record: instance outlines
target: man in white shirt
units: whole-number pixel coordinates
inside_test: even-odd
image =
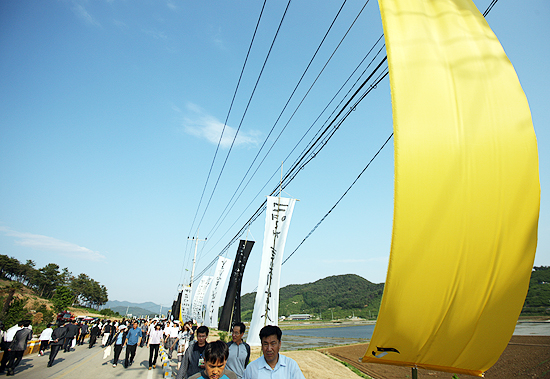
[[[282,333],[281,329],[277,326],[268,325],[261,329],[260,334],[261,344],[263,355],[248,365],[244,373],[244,379],[305,379],[305,378],[298,365],[293,359],[279,354]]]
[[[165,337],[164,342],[165,347],[168,351],[168,358],[172,360],[172,353],[175,347],[175,344],[177,340],[179,329],[179,327],[174,323],[173,322],[171,326],[169,320],[164,330]]]

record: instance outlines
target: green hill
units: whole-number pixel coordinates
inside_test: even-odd
[[[328,277],[315,282],[299,285],[289,285],[280,289],[279,310],[279,316],[288,316],[292,314],[310,314],[319,317],[320,313],[323,320],[338,319],[354,316],[373,319],[377,317],[385,283],[375,284],[357,275],[349,274]],[[541,266],[533,268],[530,281],[529,289],[522,312],[522,316],[541,315],[550,315],[550,266]],[[256,292],[242,296],[241,301],[242,320],[251,321]]]
[[[529,288],[522,312],[522,316],[537,315],[550,315],[550,266],[541,266],[539,267],[534,267],[531,275]]]
[[[288,316],[292,314],[311,314],[317,316],[321,315],[322,319],[327,320],[344,318],[352,316],[367,318],[376,318],[385,284],[375,284],[357,275],[348,274],[328,277],[315,282],[299,285],[289,285],[280,289],[279,310],[279,316]],[[241,301],[242,318],[246,321],[251,320],[256,292],[242,296]]]

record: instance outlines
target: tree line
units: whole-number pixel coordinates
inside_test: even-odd
[[[63,297],[70,296],[71,301],[71,305],[79,305],[98,309],[108,301],[107,288],[87,275],[82,273],[77,276],[73,276],[71,272],[66,268],[60,269],[59,265],[50,263],[41,268],[37,269],[34,261],[28,260],[24,264],[15,258],[0,254],[0,278],[18,282],[34,290],[40,297],[44,297],[53,300],[57,292],[63,293]]]

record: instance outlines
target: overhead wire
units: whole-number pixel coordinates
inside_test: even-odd
[[[356,107],[361,100],[376,87],[376,86],[381,80],[387,76],[387,72],[379,75],[374,84],[367,88],[366,93],[362,94],[357,102],[343,115],[341,119],[337,121],[337,118],[343,113],[342,109],[327,128],[331,126],[334,122],[338,122],[338,127],[334,128],[331,134],[323,140],[317,139],[322,142],[322,145],[316,153],[300,164],[299,170],[296,170],[296,166],[293,166],[285,175],[280,184],[280,186],[283,190],[313,158],[323,149],[342,123]],[[262,204],[230,241],[222,250],[198,275],[199,276],[205,273],[215,262],[218,257],[225,253],[234,242],[244,233],[251,223],[257,219],[263,212],[266,206],[266,200],[264,200]],[[365,81],[346,103],[345,107],[347,107],[355,97],[359,95],[359,91],[363,88],[385,61],[387,57],[385,57],[377,66],[374,71]],[[273,190],[270,195],[274,194],[279,188],[279,183]]]
[[[213,189],[212,190],[210,197],[197,227],[200,226],[205,216],[220,179],[222,175],[235,142],[243,122],[253,98],[266,65],[284,20],[286,16],[287,12],[292,0],[289,0],[286,7],[276,32],[263,64],[244,111],[234,137],[231,144]]]
[[[267,0],[264,0],[253,34],[245,59],[243,63],[237,84],[235,89],[233,95],[222,131],[210,166],[209,170],[197,207],[190,229],[189,233],[190,235],[197,217],[203,197],[206,191],[207,186],[222,140],[229,117],[242,79],[245,68],[247,64],[250,53],[260,24]],[[182,282],[183,272],[185,265],[185,256],[183,260],[182,269],[180,275],[180,283]],[[187,253],[187,243],[185,251]]]
[[[268,140],[278,123],[301,83],[316,57],[318,53],[339,16],[347,0],[344,0],[336,15],[318,46],[309,62],[298,81],[276,120],[265,138],[256,155],[250,164],[248,168],[225,208],[212,228],[214,229],[233,200],[253,166]],[[261,164],[257,167],[261,166]]]
[[[282,134],[322,74],[361,14],[370,0],[367,0],[359,12],[334,50],[297,106],[281,131],[250,177],[245,185],[241,190],[238,196],[235,198],[236,195],[266,143],[289,103],[293,97],[297,89],[320,49],[337,19],[346,1],[341,6],[310,61],[278,117],[261,147],[249,167],[228,203],[215,223],[209,236],[216,232],[220,225],[225,219],[251,181]],[[379,39],[348,78],[337,93],[325,108],[292,150],[290,154],[283,160],[283,164],[296,148],[316,122],[332,102],[337,95],[372,51],[381,38]],[[276,174],[279,170],[278,168],[275,172]],[[274,176],[272,175],[269,180]]]
[[[285,264],[296,252],[335,208],[347,194],[356,183],[373,161],[387,144],[393,136],[392,132],[387,139],[352,183],[333,206],[321,219],[288,257],[281,264]],[[260,206],[244,225],[231,240],[222,251],[198,276],[202,275],[205,272],[212,266],[216,258],[228,249],[242,234],[247,227],[259,217],[265,208],[266,200]],[[346,114],[344,118],[340,120],[339,125],[343,122],[348,115],[356,108],[357,104],[365,98],[371,90],[376,88],[377,84],[386,77],[389,73],[386,68],[376,79],[374,84],[371,84],[367,91],[361,95],[357,101]],[[499,0],[493,0],[482,15],[486,17]],[[300,166],[298,172],[304,168],[319,152],[316,152]],[[322,147],[324,147],[330,138],[338,128],[334,128],[329,138],[323,143]],[[354,97],[358,91],[366,85],[367,79],[363,83],[359,89],[354,93]],[[376,71],[387,58],[387,55],[375,70]],[[298,173],[295,173],[290,180],[291,182]],[[346,107],[351,101],[353,97],[346,102]],[[285,179],[289,177],[289,173],[286,174]],[[297,168],[295,163],[292,169]],[[282,182],[280,187],[284,188]],[[368,77],[371,78],[374,72]],[[342,109],[339,113],[341,115]],[[272,193],[276,191],[275,189]]]
[[[336,97],[350,80],[361,65],[371,53],[383,37],[383,34],[374,44],[369,51],[349,76],[339,89],[312,124],[296,144],[289,154],[286,157],[282,162],[286,162],[289,157],[309,132]],[[214,248],[217,244],[229,231],[261,193],[275,175],[279,172],[279,168],[277,168],[258,193],[254,196],[250,202],[236,219],[235,221],[218,241],[214,244],[209,252]],[[353,87],[364,74],[375,60],[382,50],[384,46],[382,45],[363,72],[358,78],[352,88],[350,88],[345,96],[349,95]],[[243,188],[237,199],[242,195],[244,188]],[[335,111],[333,111],[327,120],[328,121]],[[343,101],[342,99],[337,107],[341,105]],[[234,203],[230,209],[236,204]],[[326,121],[325,123],[322,125],[326,125]],[[312,142],[310,141],[309,146]],[[227,213],[224,218],[227,216]],[[248,184],[250,182],[250,178]]]
[[[286,263],[296,252],[302,245],[335,208],[355,184],[361,176],[366,170],[387,144],[393,136],[393,131],[382,145],[366,166],[360,173],[357,177],[344,193],[333,206],[322,218],[306,236],[295,249],[282,263],[282,265]],[[498,0],[492,0],[482,15],[485,17],[488,15]]]
[[[336,93],[317,117],[310,126],[283,160],[284,164],[306,136],[335,99],[352,77],[383,37],[383,34],[374,44],[369,51],[349,76]],[[258,192],[252,199],[246,207],[244,207],[240,215],[235,220],[235,221],[212,247],[209,253],[217,244],[231,229],[248,209],[257,198],[257,197],[261,195],[265,188],[271,181],[275,175],[279,173],[280,168],[277,168]],[[363,72],[356,81],[357,82],[371,65],[383,48],[385,46],[382,46]],[[235,206],[236,202],[244,192],[245,186],[240,193],[228,212]],[[326,125],[331,115],[333,115],[337,108],[330,114],[328,120],[322,125]],[[345,96],[349,95],[353,87],[351,87]],[[341,105],[345,98],[345,97],[337,106]],[[317,136],[321,129],[315,134],[314,138]],[[228,213],[226,213],[223,220],[227,217]],[[250,183],[251,178],[250,178],[246,185]],[[310,146],[313,140],[306,146]],[[218,228],[222,224],[218,224]]]

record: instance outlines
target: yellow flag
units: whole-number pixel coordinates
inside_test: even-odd
[[[393,108],[395,159],[395,202],[392,244],[387,279],[379,316],[372,339],[363,361],[420,367],[479,376],[495,363],[510,339],[526,295],[536,247],[540,192],[536,139],[527,101],[514,70],[496,37],[471,0],[379,0],[387,48]]]

